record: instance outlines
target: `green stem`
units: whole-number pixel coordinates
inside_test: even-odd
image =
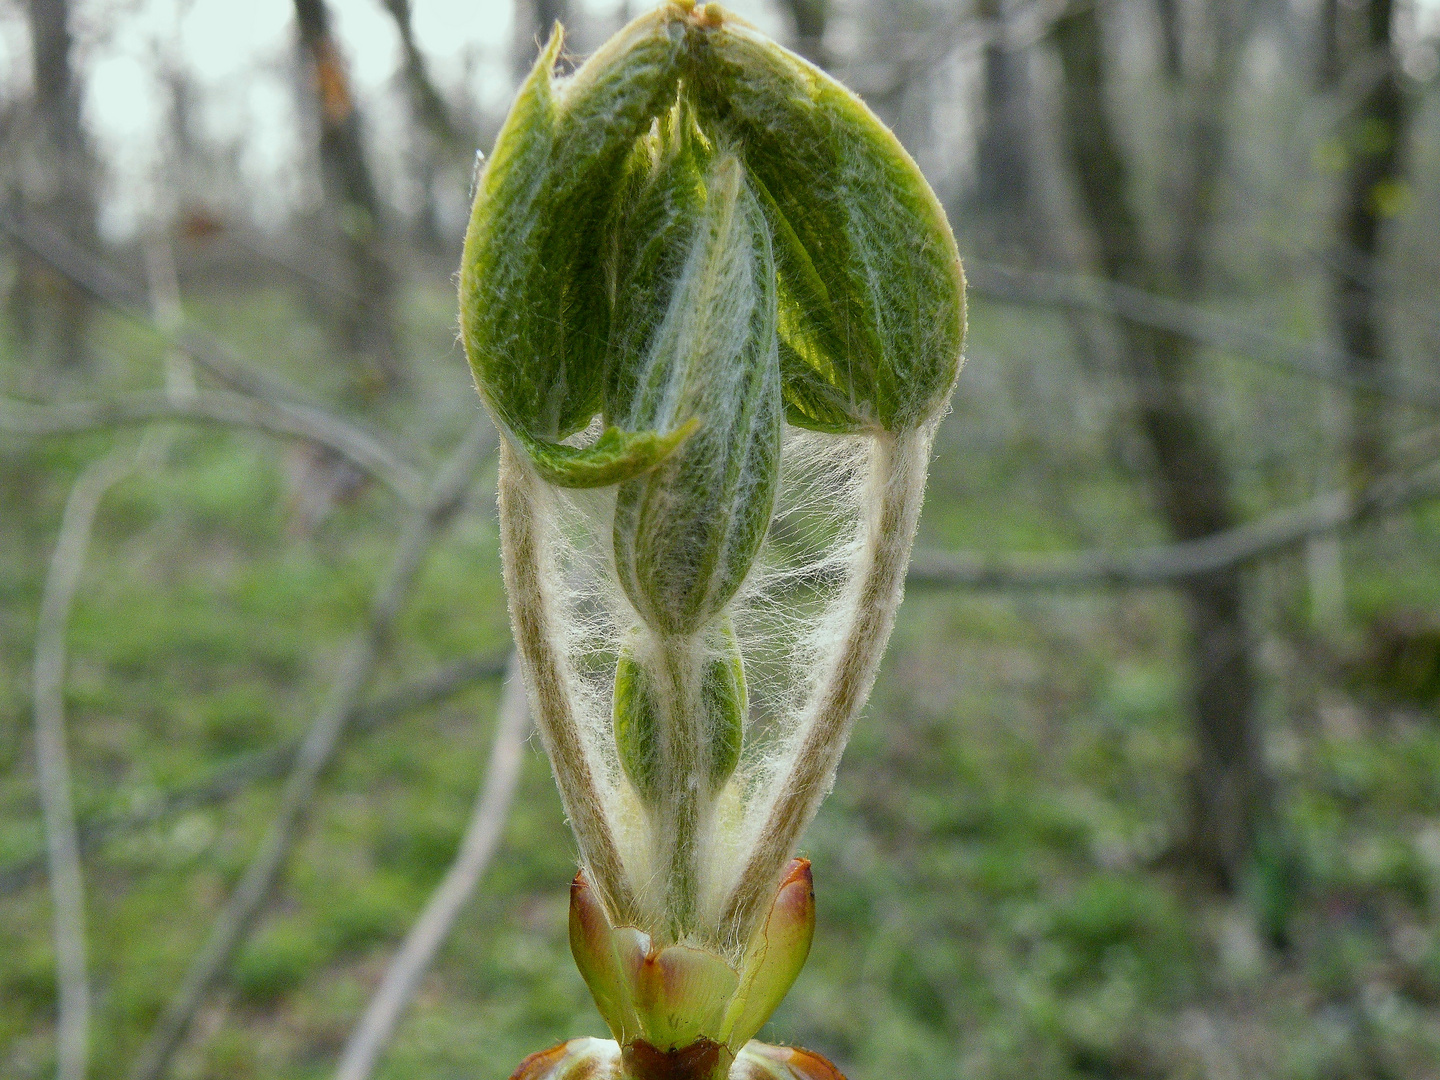
[[[542,496],[541,485],[522,458],[503,437],[500,444],[499,509],[503,568],[516,646],[536,713],[535,718],[586,867],[611,919],[618,925],[634,919],[638,907],[607,818],[603,797],[572,706],[572,676],[552,629],[554,599],[551,594],[556,576],[535,504]]]
[[[701,825],[710,801],[706,778],[708,761],[702,749],[699,637],[664,636],[659,639],[660,739],[662,785],[656,832],[665,874],[665,919],[670,935],[679,940],[695,930],[699,885],[698,849]]]

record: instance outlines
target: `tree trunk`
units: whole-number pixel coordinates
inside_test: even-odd
[[[459,237],[442,235],[437,217],[436,190],[442,179],[453,176],[456,168],[474,149],[472,141],[463,134],[448,105],[431,78],[425,58],[414,37],[411,0],[382,0],[394,22],[401,41],[405,80],[412,113],[420,128],[412,144],[413,166],[417,185],[422,193],[417,238],[426,248],[458,258]]]
[[[394,21],[401,41],[406,84],[415,116],[442,146],[453,149],[463,141],[443,97],[433,83],[424,56],[420,51],[414,35],[410,0],[383,0],[385,6]]]
[[[73,71],[73,42],[68,23],[70,12],[68,0],[29,0],[29,19],[34,75],[35,145],[39,186],[28,193],[31,208],[83,249],[92,251],[96,244],[96,208],[94,192],[94,164],[81,122],[81,91]],[[26,316],[21,329],[45,340],[46,352],[59,367],[80,368],[87,363],[86,331],[92,309],[90,297],[33,260],[24,260],[20,288],[24,297],[19,304]]]
[[[1340,0],[1320,0],[1316,22],[1316,83],[1321,92],[1333,90],[1339,83],[1341,75],[1339,49]]]
[[[1005,32],[1004,6],[1001,0],[982,0],[977,10],[993,27],[982,52],[985,101],[985,117],[977,148],[976,208],[999,250],[1032,245],[1029,212],[1031,193],[1028,172],[1029,107],[1027,97],[1028,74],[1025,54],[1012,48]]]
[[[327,200],[337,215],[351,277],[353,300],[346,305],[341,322],[346,347],[360,364],[360,394],[366,398],[378,397],[398,388],[404,381],[395,327],[395,275],[385,256],[383,244],[383,209],[364,152],[360,117],[355,106],[345,62],[332,33],[329,12],[323,0],[294,0],[301,47],[312,69],[319,104],[321,169]]]
[[[1182,74],[1183,61],[1182,50],[1181,15],[1178,0],[1157,0],[1157,13],[1160,23],[1162,37],[1164,69],[1168,78],[1173,81],[1178,81]]]
[[[784,5],[790,16],[794,27],[794,37],[792,45],[795,51],[818,66],[826,68],[830,60],[824,44],[828,18],[828,0],[786,0]]]
[[[1192,697],[1198,752],[1192,783],[1191,849],[1198,866],[1224,890],[1237,887],[1269,819],[1269,792],[1255,712],[1255,683],[1244,620],[1242,579],[1231,569],[1197,579],[1182,588],[1194,671]],[[1101,30],[1093,4],[1074,7],[1054,27],[1064,78],[1065,131],[1083,205],[1095,233],[1097,259],[1106,278],[1146,290],[1174,293],[1177,283],[1196,288],[1215,186],[1213,174],[1188,177],[1183,190],[1197,204],[1183,208],[1173,267],[1167,269],[1150,255],[1129,200],[1127,164],[1106,108],[1106,73]],[[1233,526],[1227,466],[1191,384],[1195,345],[1183,338],[1126,323],[1120,327],[1123,360],[1136,395],[1140,423],[1153,454],[1155,500],[1174,538],[1191,541]],[[1189,149],[1192,168],[1213,170],[1218,164],[1220,116],[1196,117]]]
[[[1403,187],[1403,150],[1409,113],[1397,76],[1390,42],[1394,0],[1370,0],[1362,12],[1365,48],[1351,60],[1354,65],[1378,64],[1381,69],[1350,122],[1346,145],[1348,161],[1339,216],[1333,287],[1340,344],[1347,355],[1349,373],[1357,384],[1382,389],[1386,375],[1382,306],[1377,271],[1384,221],[1395,212]],[[1349,450],[1352,479],[1358,485],[1383,472],[1387,457],[1384,399],[1377,393],[1361,392],[1354,397],[1350,421]]]

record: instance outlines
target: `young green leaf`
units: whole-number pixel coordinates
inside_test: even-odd
[[[625,773],[643,801],[651,807],[661,800],[661,720],[655,685],[649,673],[628,647],[621,650],[616,669],[613,698],[613,727],[618,755]]]
[[[912,159],[870,110],[841,84],[740,21],[728,17],[709,30],[693,33],[684,78],[706,129],[729,134],[743,150],[743,161],[770,219],[780,288],[778,316],[787,418],[796,425],[824,431],[910,430],[931,420],[946,402],[959,367],[964,327],[963,280],[954,241],[940,205]]]
[[[619,485],[613,531],[615,558],[620,583],[642,619],[657,632],[673,635],[695,634],[720,612],[747,575],[769,523],[778,476],[783,416],[775,325],[776,278],[766,221],[737,156],[727,151],[712,153],[678,109],[667,127],[658,126],[640,161],[647,163],[617,243],[612,370],[606,420],[630,430],[672,430],[696,420],[701,427],[652,471]]]
[[[560,441],[585,428],[602,407],[609,310],[600,258],[621,169],[635,142],[675,97],[681,35],[672,31],[677,13],[664,7],[628,27],[566,82],[553,74],[562,39],[558,28],[525,81],[479,181],[461,268],[461,325],[466,349],[480,393],[502,425],[549,483],[581,487],[611,484],[644,471],[669,454],[688,434],[680,428],[609,430],[595,444],[579,450]]]
[[[613,727],[620,764],[644,803],[654,808],[664,796],[663,738],[683,738],[691,726],[679,724],[662,710],[675,707],[677,695],[669,694],[662,701],[657,680],[629,645],[622,649],[617,662],[613,698]],[[721,655],[708,657],[702,663],[698,701],[686,704],[700,712],[700,723],[693,725],[705,743],[697,757],[708,764],[708,795],[717,795],[738,765],[748,704],[742,656],[732,628],[725,624],[720,629]]]
[[[748,699],[742,655],[735,635],[727,620],[721,631],[724,653],[708,661],[702,677],[701,700],[705,715],[704,731],[709,743],[709,788],[712,795],[718,794],[737,767],[742,747],[744,723],[748,706]]]

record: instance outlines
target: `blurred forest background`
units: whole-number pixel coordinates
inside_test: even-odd
[[[1440,1073],[1440,5],[1431,0],[750,0],[735,10],[856,88],[910,148],[948,208],[972,285],[968,363],[939,440],[908,598],[872,702],[804,849],[814,861],[820,918],[812,959],[765,1035],[825,1052],[854,1080],[1144,1078],[1425,1080]],[[603,1028],[567,953],[565,911],[575,854],[545,762],[502,680],[509,646],[493,511],[494,448],[455,340],[454,283],[476,148],[489,148],[514,88],[557,18],[578,59],[645,5],[591,0],[0,0],[0,1074],[9,1079],[330,1077],[504,1079],[526,1053]]]

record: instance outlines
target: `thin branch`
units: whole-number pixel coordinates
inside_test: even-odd
[[[973,295],[1011,303],[1095,312],[1175,334],[1298,374],[1422,407],[1440,407],[1440,385],[1395,376],[1383,381],[1358,378],[1346,372],[1348,353],[1333,347],[1308,345],[1245,322],[1212,313],[1200,307],[1115,283],[1076,276],[1026,271],[971,259],[966,261],[967,288]],[[0,207],[0,232],[46,263],[84,291],[160,332],[223,382],[252,395],[274,401],[304,397],[296,387],[241,361],[221,339],[187,322],[171,333],[158,326],[130,284],[55,230],[33,218],[24,220]]]
[[[130,1080],[158,1080],[167,1070],[171,1059],[214,982],[222,975],[270,894],[297,837],[302,820],[315,796],[320,776],[332,760],[359,697],[367,683],[404,600],[438,531],[460,509],[488,440],[486,423],[477,418],[459,447],[440,470],[424,506],[411,517],[371,607],[367,622],[348,643],[340,670],[323,707],[306,736],[280,796],[279,808],[240,882],[213,925],[209,937],[137,1058]]]
[[[500,841],[519,775],[524,740],[531,721],[517,658],[512,653],[503,690],[489,765],[456,859],[407,936],[361,1020],[352,1033],[336,1073],[336,1080],[368,1080],[423,976],[477,886]]]
[[[989,555],[960,552],[916,551],[906,581],[911,588],[1026,589],[1077,589],[1169,585],[1224,569],[1249,564],[1291,549],[1314,537],[1326,535],[1440,496],[1440,467],[1433,465],[1407,476],[1388,476],[1366,487],[1355,498],[1335,491],[1294,507],[1274,512],[1254,522],[1196,541],[1118,552],[1091,551],[1052,555]]]
[[[1216,552],[1238,555],[1240,562],[1256,561],[1298,545],[1312,537],[1345,530],[1388,511],[1398,511],[1434,495],[1422,481],[1389,481],[1399,486],[1383,504],[1352,503],[1353,516],[1331,514],[1343,499],[1334,493],[1272,515],[1232,533],[1194,545],[1173,545],[1133,551],[1040,555],[989,555],[961,552],[916,551],[908,578],[910,588],[957,588],[1001,590],[1093,588],[1162,585],[1215,568]],[[291,766],[301,741],[296,739],[221,766],[211,776],[162,796],[141,809],[121,815],[79,823],[81,853],[88,853],[115,836],[143,828],[170,816],[225,800],[250,785],[276,778]],[[434,673],[406,684],[357,711],[350,723],[357,735],[458,692],[479,680],[499,676],[505,667],[497,658],[477,657],[453,662]],[[12,894],[32,882],[43,867],[43,856],[33,856],[0,868],[0,896]]]
[[[314,397],[286,380],[260,369],[240,357],[227,342],[185,317],[180,309],[158,314],[145,293],[49,225],[32,217],[23,218],[0,205],[0,232],[85,292],[151,330],[231,389],[264,401],[286,415],[277,420],[274,430],[304,438],[323,432],[340,444],[333,448],[367,471],[383,457],[399,462],[398,454],[386,448],[383,438],[305,401]],[[392,469],[383,479],[394,488],[401,473]]]
[[[39,405],[0,398],[0,431],[29,435],[73,433],[166,420],[196,421],[255,428],[274,434],[295,437],[335,452],[382,482],[412,506],[424,501],[424,482],[420,472],[380,438],[332,414],[311,406],[266,400],[229,391],[197,390],[181,395],[158,391],[127,394],[109,401]]]
[[[87,1066],[90,1010],[82,872],[66,743],[63,691],[67,627],[100,501],[108,490],[134,468],[136,461],[133,451],[115,451],[87,466],[70,491],[43,592],[35,640],[33,686],[37,770],[53,910],[53,930],[58,987],[57,1080],[83,1080]]]
[[[1360,377],[1351,370],[1353,357],[1343,350],[1325,345],[1307,345],[1255,325],[1212,313],[1202,308],[1114,282],[1074,276],[1024,271],[968,259],[965,264],[968,291],[973,295],[1010,303],[1094,312],[1170,333],[1303,376],[1427,409],[1440,406],[1440,383],[1404,378],[1395,373],[1385,379]]]
[[[168,817],[224,801],[254,784],[276,779],[292,767],[302,742],[298,737],[225,763],[201,780],[161,795],[141,807],[127,812],[81,821],[77,832],[82,856],[95,850],[114,837],[145,828]],[[355,735],[369,732],[401,716],[446,699],[484,679],[498,677],[506,671],[504,658],[476,657],[451,662],[430,675],[407,682],[376,701],[357,710],[348,723]],[[45,865],[41,854],[0,866],[0,897],[16,892],[33,881]]]
[[[156,321],[144,291],[104,265],[102,261],[35,216],[22,217],[0,206],[0,233],[45,263],[84,292],[151,329],[170,344],[181,349],[223,383],[242,392],[271,401],[304,399],[307,395],[286,380],[259,369],[238,357],[230,346],[215,335],[182,318],[178,326],[166,327]]]

